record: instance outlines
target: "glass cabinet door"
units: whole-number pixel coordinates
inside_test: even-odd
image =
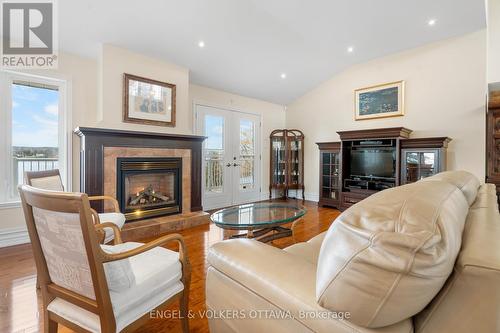
[[[401,183],[404,184],[412,183],[440,172],[440,167],[441,163],[440,158],[440,153],[439,149],[429,150],[420,150],[402,149],[402,162]]]
[[[321,194],[323,199],[339,200],[340,182],[340,172],[339,174],[340,166],[340,157],[338,152],[321,152],[321,164],[322,190]]]
[[[289,160],[290,165],[289,182],[290,185],[295,185],[302,184],[302,171],[300,166],[302,165],[302,140],[290,140],[289,143],[290,144],[289,151],[290,155]]]
[[[281,185],[285,184],[286,171],[285,140],[284,136],[280,137],[272,137],[272,153],[273,155],[271,169],[272,167],[272,174],[273,184]]]

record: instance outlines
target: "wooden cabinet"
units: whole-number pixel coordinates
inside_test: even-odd
[[[340,142],[335,142],[331,143],[317,143],[320,151],[320,171],[319,204],[323,206],[330,206],[340,208],[341,180],[340,172],[341,166],[340,150],[341,146]]]
[[[303,200],[305,199],[304,190],[304,136],[302,132],[298,130],[277,129],[273,131],[270,136],[270,175],[269,196],[272,198],[273,190],[277,190],[281,191],[283,197],[287,198],[289,195],[289,190],[301,191]]]
[[[318,143],[320,155],[319,186],[319,205],[335,207],[344,210],[367,197],[382,190],[409,183],[414,182],[442,171],[446,170],[446,148],[451,139],[447,137],[419,138],[410,138],[411,130],[403,127],[386,128],[338,132],[342,142],[328,142]]]
[[[415,139],[401,140],[401,185],[415,182],[419,180],[433,175],[446,170],[446,150],[448,143],[451,139],[444,137],[439,137],[435,138]]]
[[[486,133],[486,182],[496,184],[497,194],[500,201],[500,91],[490,91],[489,94]]]

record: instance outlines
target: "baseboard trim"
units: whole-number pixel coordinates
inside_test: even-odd
[[[0,248],[17,245],[30,243],[29,236],[26,227],[15,227],[17,228],[12,228],[0,229]]]
[[[318,202],[319,202],[319,193],[309,192],[304,192],[305,200],[309,201]],[[289,197],[293,198],[302,199],[302,195],[301,190],[290,190],[289,193]],[[268,193],[267,191],[266,196],[261,195],[261,200],[266,200],[268,199],[269,191]],[[273,198],[276,198],[275,194],[274,196],[273,194]]]
[[[305,199],[309,201],[319,202],[319,195],[318,193],[310,192],[305,192]]]

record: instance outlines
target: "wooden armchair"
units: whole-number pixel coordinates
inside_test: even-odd
[[[182,237],[176,234],[164,236],[146,244],[136,243],[122,243],[118,227],[111,223],[103,223],[96,228],[110,228],[115,234],[115,245],[100,245],[97,238],[88,196],[82,193],[71,193],[42,190],[22,184],[19,190],[39,277],[43,301],[44,329],[45,333],[56,333],[59,323],[77,332],[131,332],[148,320],[152,311],[159,311],[175,300],[179,299],[183,332],[188,332],[188,304],[190,277],[190,269],[185,245]],[[159,246],[175,241],[179,246],[179,253]]]
[[[36,188],[55,191],[64,191],[64,187],[61,178],[59,170],[55,169],[54,170],[25,172],[25,183]],[[116,199],[109,196],[93,196],[88,198],[91,201],[108,201],[114,210],[111,212],[101,213],[96,215],[95,222],[96,224],[105,222],[109,222],[117,226],[121,230],[125,222],[125,215],[120,212],[118,201]],[[114,234],[111,228],[103,228],[104,236],[104,243],[108,243],[113,240]]]

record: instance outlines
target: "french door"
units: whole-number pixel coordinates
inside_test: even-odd
[[[206,136],[203,147],[203,169],[202,173],[203,195],[203,209],[211,209],[260,200],[261,187],[260,180],[261,155],[260,150],[260,117],[257,115],[234,111],[203,105],[195,105],[197,134]]]

